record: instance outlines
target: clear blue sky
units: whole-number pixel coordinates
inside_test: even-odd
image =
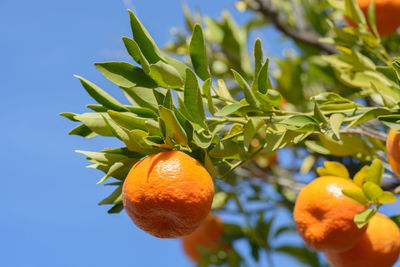
[[[0,266],[14,267],[79,266],[165,266],[178,267],[192,265],[182,253],[179,240],[154,238],[136,228],[124,212],[117,215],[106,214],[107,207],[98,207],[97,203],[111,190],[96,183],[101,173],[84,167],[87,163],[82,155],[75,153],[75,149],[94,151],[119,145],[114,141],[104,138],[84,139],[78,136],[68,136],[67,132],[76,125],[58,115],[62,111],[82,113],[86,104],[93,102],[72,74],[79,74],[98,84],[117,98],[121,96],[120,92],[101,76],[93,66],[93,62],[127,60],[120,37],[131,36],[126,8],[131,8],[139,17],[160,46],[170,40],[170,27],[183,28],[183,16],[181,10],[181,0],[158,1],[128,0],[103,1],[87,0],[53,1],[0,0],[0,82],[2,115],[0,136],[2,151],[0,158],[2,162],[0,196],[2,207],[0,218]],[[196,7],[213,18],[218,16],[224,7],[232,10],[233,0],[188,0],[189,7]],[[268,36],[268,44],[264,41],[265,48],[271,53],[281,54],[282,46],[274,30],[266,30],[261,36]],[[275,256],[275,263],[285,266],[300,266],[286,257]],[[235,11],[235,17],[245,18]]]

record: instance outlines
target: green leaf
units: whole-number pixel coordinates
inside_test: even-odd
[[[260,70],[263,65],[263,54],[261,42],[259,38],[257,38],[254,45],[254,77],[256,77],[260,71]]]
[[[376,202],[381,195],[383,194],[383,190],[376,184],[368,181],[364,183],[362,187],[364,192],[364,193],[369,200]]]
[[[397,199],[394,194],[388,191],[384,191],[381,196],[378,197],[378,199],[379,203],[386,204],[392,203],[397,201]]]
[[[330,118],[330,122],[332,129],[336,136],[339,141],[340,139],[340,133],[339,131],[342,124],[345,118],[345,117],[343,114],[339,113],[334,113]]]
[[[140,49],[147,60],[150,64],[153,64],[160,60],[163,57],[159,49],[144,26],[141,23],[132,11],[128,10],[130,16],[130,20],[133,36],[134,39],[140,48]]]
[[[186,134],[184,130],[180,124],[179,123],[175,115],[172,110],[162,107],[164,106],[159,106],[159,111],[160,117],[164,122],[166,126],[166,129],[167,135],[179,144],[187,147],[188,145],[188,139]]]
[[[248,149],[252,140],[257,133],[257,132],[261,127],[265,126],[265,123],[263,119],[250,118],[248,122],[245,124],[243,132],[244,138],[244,144],[247,149]]]
[[[121,87],[138,87],[155,88],[158,86],[156,82],[148,76],[146,74],[142,69],[128,63],[124,62],[105,62],[103,63],[94,63],[95,67],[109,80],[117,85]]]
[[[376,210],[374,209],[367,209],[359,213],[354,216],[354,222],[356,223],[357,227],[361,229],[363,227],[368,224],[369,220],[376,214]]]
[[[124,208],[123,204],[121,203],[117,204],[116,204],[111,208],[107,211],[107,213],[112,214],[113,214],[121,212]]]
[[[261,93],[257,91],[256,90],[255,95],[262,105],[263,107],[268,109],[269,106],[272,105],[278,108],[280,108],[282,104],[282,97],[280,93],[276,90],[268,89],[266,93]]]
[[[135,41],[129,38],[124,36],[122,39],[124,43],[126,49],[129,54],[135,61],[136,62],[140,64],[141,56],[141,52],[139,47]]]
[[[368,18],[368,22],[373,31],[376,36],[380,36],[379,35],[376,25],[376,9],[375,0],[372,0],[370,4],[369,5],[367,14]]]
[[[101,105],[91,104],[86,105],[86,107],[90,109],[91,109],[96,112],[107,112],[109,109]]]
[[[204,81],[211,77],[209,70],[207,59],[206,49],[202,29],[200,25],[196,24],[194,28],[189,48],[190,55],[193,67],[197,75]]]
[[[113,121],[114,121],[119,125],[129,130],[138,129],[143,130],[147,130],[145,122],[146,122],[146,120],[132,116],[130,113],[123,113],[110,110],[109,109],[108,113]]]
[[[125,94],[131,98],[135,103],[141,107],[150,109],[154,111],[157,111],[158,103],[154,95],[153,90],[147,89],[149,88],[137,87],[132,87],[130,88],[122,88]]]
[[[122,186],[120,186],[112,192],[109,196],[101,201],[98,205],[113,204],[121,203],[122,201]]]
[[[213,210],[220,209],[224,208],[225,204],[226,204],[230,197],[228,193],[221,191],[219,192],[217,192],[214,196],[211,209]]]
[[[300,247],[291,245],[289,246],[281,246],[276,248],[275,251],[287,254],[296,259],[300,262],[307,265],[307,266],[316,267],[320,267],[321,265],[320,266],[319,260],[317,254],[311,251],[305,247]]]
[[[159,61],[149,66],[150,67],[150,71],[149,75],[155,80],[156,80],[161,87],[168,88],[182,88],[184,84],[184,82],[181,76],[177,70],[173,67],[172,66],[161,61]]]
[[[269,60],[268,58],[262,67],[259,72],[257,81],[258,85],[258,91],[263,94],[265,94],[266,93],[268,89],[272,89],[273,88],[271,83],[270,81],[268,67],[269,69]]]
[[[241,88],[243,89],[246,101],[252,106],[255,107],[257,107],[257,103],[252,91],[250,87],[245,80],[239,73],[232,69],[233,70],[231,70],[233,74],[235,79]]]
[[[353,180],[353,182],[360,187],[362,187],[362,186],[364,182],[366,172],[369,167],[370,166],[364,166],[354,175]]]
[[[362,189],[343,189],[342,192],[344,195],[352,199],[360,204],[364,206],[367,206],[368,204],[368,200],[364,193]]]
[[[90,129],[90,128],[83,124],[80,125],[72,129],[68,134],[71,135],[78,135],[86,138],[90,138],[95,136],[98,134],[94,132]]]
[[[121,154],[109,153],[99,152],[83,151],[79,150],[75,150],[75,152],[80,153],[86,156],[92,160],[94,160],[99,163],[106,164],[110,164],[110,165],[116,162],[127,158],[127,156]]]
[[[226,116],[236,112],[237,111],[241,108],[245,106],[239,103],[234,103],[223,107],[221,110],[214,114],[216,116]]]
[[[373,161],[373,163],[367,168],[365,173],[364,182],[371,182],[375,183],[378,187],[381,185],[381,181],[384,170],[382,163],[380,160],[377,159]]]
[[[77,121],[79,121],[74,118],[77,114],[75,113],[67,112],[63,112],[59,114],[59,115],[69,119],[69,120],[77,122]]]
[[[293,131],[304,132],[311,132],[309,131],[319,130],[320,128],[317,122],[311,117],[303,115],[294,115],[280,122],[285,125],[286,125],[286,128]]]
[[[387,115],[385,116],[379,116],[378,119],[383,123],[390,128],[391,128],[395,129],[400,130],[400,115]]]
[[[184,102],[186,109],[190,116],[192,121],[202,126],[203,128],[208,129],[207,125],[205,123],[205,113],[203,105],[202,96],[201,98],[200,90],[197,79],[194,73],[190,69],[186,69],[186,79],[184,89]]]
[[[102,115],[104,115],[108,117],[108,113],[84,113],[82,114],[76,115],[75,118],[76,119],[80,121],[91,130],[96,133],[103,136],[113,136],[113,134],[111,130],[106,123],[103,118]]]
[[[396,223],[396,224],[400,229],[400,214],[398,215],[397,215],[390,217],[391,220]]]
[[[348,171],[346,167],[342,164],[338,162],[332,161],[326,161],[324,162],[325,168],[320,166],[317,170],[317,173],[321,176],[334,176],[344,178],[350,178],[349,172]]]
[[[97,101],[100,104],[107,108],[112,109],[118,111],[124,111],[125,109],[119,102],[99,87],[91,82],[79,76],[75,75],[74,76],[79,79],[82,85],[91,97]]]
[[[227,158],[235,155],[239,153],[240,148],[238,144],[230,140],[223,140],[219,142],[218,142],[215,147],[214,147],[208,152],[211,157],[218,158]]]
[[[319,106],[315,100],[314,105],[314,116],[316,120],[324,124],[324,125],[328,123],[328,121],[324,114],[321,111]]]
[[[138,117],[145,118],[149,118],[156,119],[158,118],[158,114],[151,110],[151,109],[140,107],[124,106],[128,111],[138,116]]]
[[[103,176],[99,182],[96,183],[99,184],[107,180],[108,178],[113,177],[118,178],[116,179],[123,177],[124,179],[132,167],[138,160],[129,158],[113,163],[115,164],[112,164],[105,176]]]
[[[374,108],[366,112],[358,117],[347,126],[346,128],[350,128],[370,120],[375,119],[379,116],[393,114],[386,108]]]
[[[366,21],[363,13],[356,1],[357,0],[345,0],[346,15],[347,15],[357,24],[366,24]]]
[[[128,138],[123,140],[130,151],[132,151],[137,152],[141,154],[146,155],[154,154],[160,152],[160,149],[158,148],[153,147],[146,142],[145,138],[149,136],[148,135],[147,132],[140,130],[131,130],[128,134]]]
[[[211,94],[211,88],[212,84],[211,79],[212,78],[208,79],[203,83],[202,90],[204,94],[207,98],[207,103],[208,109],[212,115],[215,115],[216,111],[217,111],[214,105],[214,103]]]
[[[210,157],[207,152],[206,150],[205,153],[205,157],[204,162],[206,170],[207,170],[212,177],[216,178],[218,176],[218,172],[213,163]]]

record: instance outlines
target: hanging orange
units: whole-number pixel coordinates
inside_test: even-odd
[[[127,213],[135,224],[141,229],[154,236],[161,238],[173,238],[178,237],[192,233],[206,217],[210,210],[213,199],[214,191],[214,185],[212,179],[206,169],[196,160],[183,152],[177,151],[167,151],[146,157],[133,166],[124,182],[122,196],[124,206]]]

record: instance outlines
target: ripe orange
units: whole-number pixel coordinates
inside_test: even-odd
[[[376,22],[377,28],[381,36],[382,35],[387,35],[393,33],[400,25],[400,18],[398,15],[400,11],[400,1],[394,0],[375,0],[376,10]],[[368,8],[372,0],[356,0],[363,12],[366,16]],[[353,24],[355,23],[350,23]]]
[[[220,248],[225,246],[220,239],[223,233],[223,225],[220,219],[213,215],[209,215],[203,222],[194,232],[189,235],[182,237],[182,244],[185,254],[193,261],[198,263],[201,259],[202,255],[201,251],[201,247],[211,252],[217,252]]]
[[[214,195],[214,187],[212,179],[204,167],[198,161],[184,153],[179,151],[166,151],[144,158],[133,166],[124,182],[122,196],[125,209],[127,213],[135,224],[141,229],[154,236],[161,238],[171,238],[178,237],[189,234],[196,229],[209,213]]]
[[[400,252],[400,230],[394,222],[383,214],[376,214],[370,221],[366,232],[358,243],[354,247],[347,251],[339,253],[324,253],[331,267],[391,267],[396,261]]]
[[[389,132],[386,143],[387,154],[388,160],[393,171],[399,176],[400,176],[400,135],[396,133],[399,130],[391,129]]]
[[[356,189],[358,188],[351,180],[344,178],[325,176],[316,179],[302,189],[296,201],[294,209],[294,218],[298,232],[309,248],[316,251],[331,251],[338,252],[347,250],[354,246],[360,239],[367,228],[358,229],[353,220],[354,216],[366,208],[342,194],[342,189]]]

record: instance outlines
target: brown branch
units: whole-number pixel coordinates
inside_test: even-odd
[[[304,43],[324,51],[328,54],[336,54],[337,50],[331,45],[323,43],[319,41],[320,36],[314,33],[303,31],[289,27],[282,22],[279,18],[278,12],[267,6],[267,4],[262,0],[251,0],[246,2],[247,6],[252,10],[261,14],[268,19],[274,24],[276,28],[289,37],[296,41]]]

